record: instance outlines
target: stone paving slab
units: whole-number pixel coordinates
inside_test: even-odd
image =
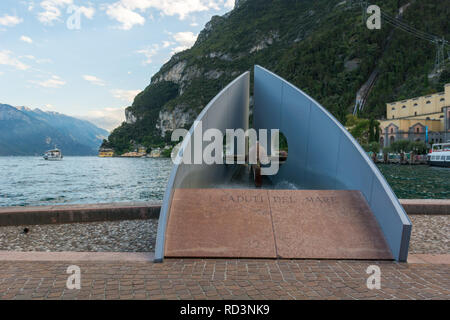
[[[76,261],[69,263],[78,265],[81,270],[81,290],[70,290],[66,288],[68,262],[28,262],[0,261],[0,299],[156,299],[198,299],[202,300],[239,299],[419,299],[450,299],[450,265],[419,264],[410,264],[381,261],[287,260],[239,260],[217,259],[206,260],[198,259],[166,259],[165,263],[157,264],[146,262],[90,262]],[[369,265],[378,265],[381,270],[381,289],[367,289],[366,282],[369,276],[366,272]]]
[[[270,190],[268,192],[276,242],[277,253],[280,258],[330,259],[393,260],[392,255],[382,231],[365,199],[359,191],[343,190]]]
[[[365,199],[359,191],[345,190],[272,190],[250,189],[176,189],[174,193],[166,234],[165,256],[176,258],[278,258],[389,260],[393,258],[380,227]]]
[[[198,189],[176,189],[172,201],[172,205],[166,233],[165,252],[165,257],[200,257],[271,258],[276,258],[276,250],[273,232],[270,207],[267,197],[267,191],[256,190]]]

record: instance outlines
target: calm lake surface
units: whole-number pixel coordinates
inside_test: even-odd
[[[76,157],[65,157],[63,161],[50,162],[38,157],[0,157],[0,206],[29,206],[67,204],[119,202],[140,201],[162,201],[172,164],[171,159],[160,159],[140,158],[136,159],[118,158]],[[399,198],[428,198],[445,199],[450,198],[450,169],[418,166],[380,165],[380,169],[385,176]]]
[[[139,201],[161,201],[163,197],[172,165],[171,159],[129,158],[70,157],[66,157],[61,161],[47,161],[39,157],[0,157],[0,206],[29,206],[63,204],[98,203]]]

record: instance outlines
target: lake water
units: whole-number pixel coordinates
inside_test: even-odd
[[[122,158],[74,157],[65,157],[63,161],[50,162],[38,157],[0,157],[0,206],[27,206],[90,203],[124,202],[135,201],[162,201],[172,164],[171,159],[160,159],[140,158],[136,159]],[[450,169],[421,166],[379,165],[380,169],[385,176],[399,198],[434,198],[445,199],[450,198]]]
[[[42,158],[36,157],[0,157],[0,206],[28,206],[78,203],[97,203],[143,201],[161,201],[163,197],[172,165],[171,159],[129,158],[70,157],[66,157],[61,161],[46,161]]]
[[[425,165],[416,165],[412,166],[408,165],[377,165],[383,174],[388,182],[392,187],[398,198],[405,199],[450,199],[450,168],[433,167]]]

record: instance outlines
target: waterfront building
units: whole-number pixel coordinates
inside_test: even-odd
[[[101,148],[99,151],[99,157],[113,157],[114,155],[114,150],[109,148]]]
[[[437,93],[405,100],[395,102],[387,103],[385,120],[380,120],[380,128],[382,133],[380,136],[380,144],[383,146],[388,146],[392,143],[398,140],[423,141],[431,144],[436,143],[446,142],[450,140],[450,84],[446,84],[444,92]]]

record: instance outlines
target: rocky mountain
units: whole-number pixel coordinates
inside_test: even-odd
[[[150,147],[168,143],[172,129],[190,126],[199,112],[222,88],[237,76],[258,64],[275,72],[311,95],[342,121],[353,108],[357,95],[369,82],[371,86],[363,116],[370,117],[383,117],[385,110],[385,103],[442,90],[442,84],[449,80],[450,68],[433,74],[436,51],[435,44],[417,38],[407,32],[393,28],[385,22],[380,30],[369,30],[363,20],[362,9],[358,0],[239,0],[232,11],[223,16],[215,16],[206,25],[192,48],[176,54],[152,78],[148,87],[135,98],[133,105],[126,109],[126,121],[110,135],[108,145],[120,152],[128,151],[134,141]],[[420,30],[450,39],[450,27],[448,21],[450,14],[450,1],[420,0],[382,0],[373,1],[391,16],[398,16],[400,11],[403,21]]]
[[[41,155],[47,150],[56,146],[62,150],[64,155],[94,155],[98,153],[98,149],[104,138],[108,135],[107,131],[99,128],[87,121],[81,120],[58,113],[54,112],[46,112],[39,109],[32,110],[25,107],[15,107],[5,104],[0,104],[0,156],[8,156]]]

